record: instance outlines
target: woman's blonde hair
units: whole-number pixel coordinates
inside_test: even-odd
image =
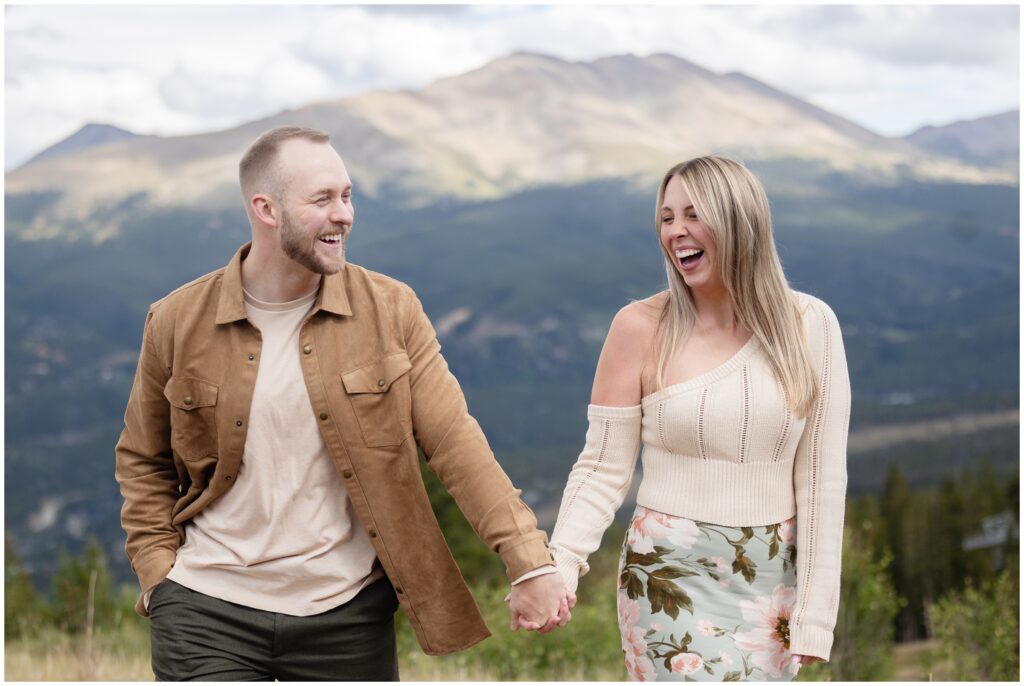
[[[674,265],[676,260],[660,239],[662,207],[667,186],[673,177],[679,177],[690,198],[697,216],[709,232],[716,248],[717,264],[712,265],[718,272],[732,301],[737,320],[751,331],[764,350],[785,394],[787,406],[799,416],[808,415],[817,395],[817,385],[803,332],[802,318],[793,292],[788,285],[774,244],[768,199],[758,179],[740,163],[720,156],[704,156],[676,165],[665,174],[659,189],[655,217],[655,226],[666,262],[669,295],[661,313],[655,345],[656,387],[663,388],[666,368],[697,322],[691,291]]]

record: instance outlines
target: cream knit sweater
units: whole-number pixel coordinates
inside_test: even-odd
[[[839,324],[832,310],[822,301],[798,292],[812,362],[820,384],[820,395],[807,418],[797,418],[786,406],[782,389],[759,345],[753,338],[724,364],[693,379],[661,389],[632,407],[589,406],[587,443],[569,477],[551,542],[552,553],[568,587],[575,590],[578,578],[590,570],[585,559],[594,552],[624,498],[632,478],[641,440],[643,476],[636,503],[652,510],[709,523],[735,527],[767,525],[797,516],[797,601],[790,620],[790,648],[793,653],[829,658],[837,612],[846,483],[846,446],[850,406],[850,385]]]

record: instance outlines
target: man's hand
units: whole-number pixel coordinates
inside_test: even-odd
[[[564,627],[571,618],[571,608],[575,606],[576,596],[566,589],[560,573],[549,573],[534,577],[513,585],[509,599],[511,619],[510,628],[515,631],[520,628],[545,634],[557,627]]]

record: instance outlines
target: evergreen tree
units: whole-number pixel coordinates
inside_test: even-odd
[[[115,622],[118,614],[106,561],[101,548],[95,539],[91,539],[81,557],[74,557],[62,552],[59,559],[58,568],[53,577],[51,584],[53,600],[52,620],[55,625],[71,633],[88,633],[97,628],[108,626]]]
[[[42,622],[40,601],[34,587],[17,554],[10,538],[5,538],[5,577],[4,598],[5,638],[8,640],[31,634],[39,627]]]

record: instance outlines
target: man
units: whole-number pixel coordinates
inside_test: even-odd
[[[345,261],[345,242],[353,226],[352,186],[343,162],[322,131],[282,126],[256,139],[240,162],[240,182],[253,237],[227,266],[183,286],[149,308],[138,366],[116,452],[116,473],[124,500],[121,520],[127,534],[126,550],[143,591],[136,609],[151,620],[153,667],[158,679],[388,680],[397,678],[393,612],[401,605],[425,652],[436,656],[464,649],[490,635],[433,518],[419,471],[417,445],[482,539],[501,555],[513,585],[510,603],[513,626],[546,631],[566,623],[573,600],[552,566],[544,532],[498,465],[444,360],[432,327],[410,287]]]

